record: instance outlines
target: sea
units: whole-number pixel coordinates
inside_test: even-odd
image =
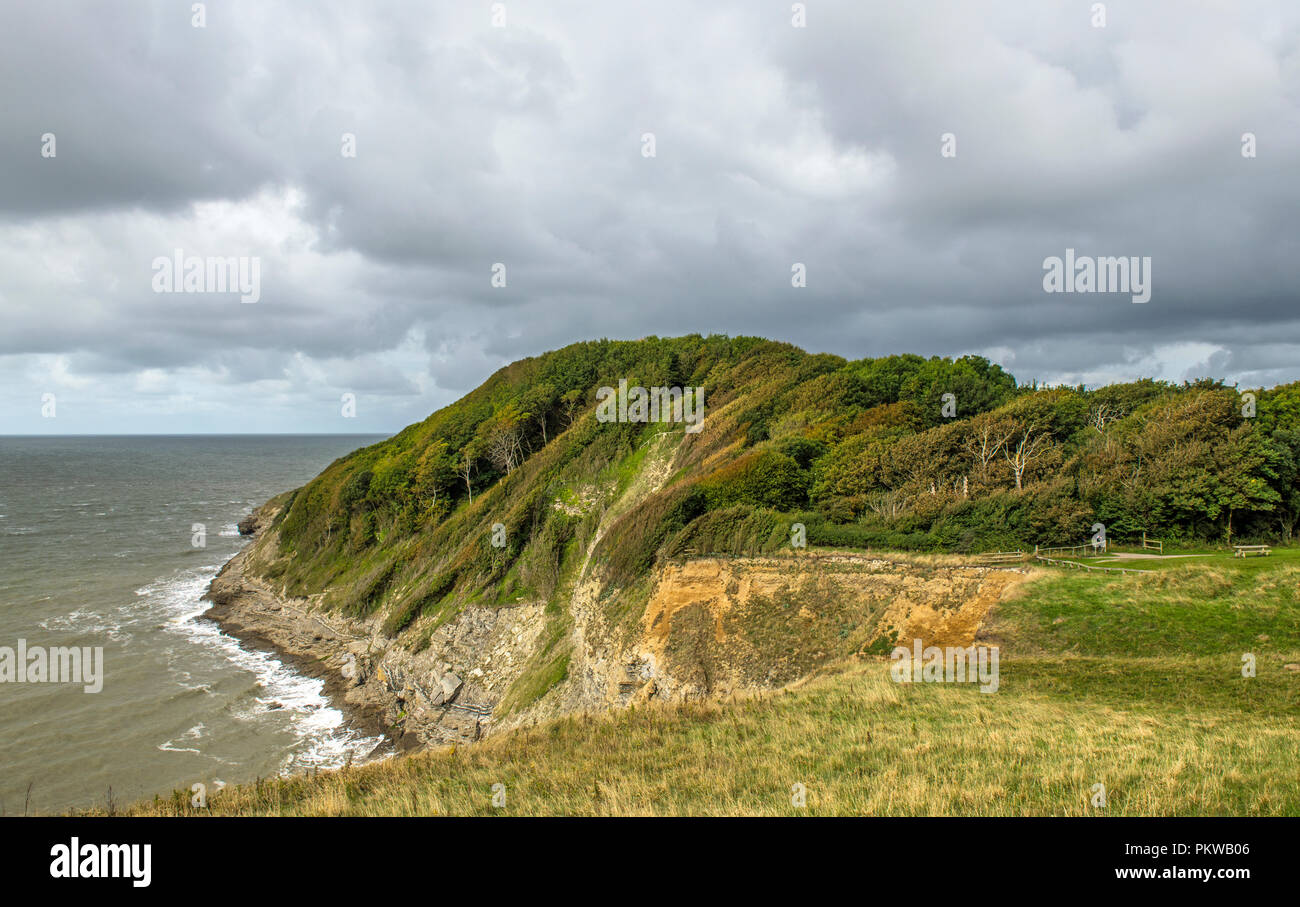
[[[89,693],[85,683],[0,681],[0,816],[47,814],[123,805],[178,790],[209,796],[225,785],[385,757],[385,742],[358,729],[324,695],[322,681],[305,676],[270,654],[247,647],[200,617],[208,606],[200,599],[220,567],[248,542],[237,534],[237,522],[270,497],[302,485],[340,456],[380,440],[382,436],[340,435],[208,436],[0,436],[0,653],[61,648],[102,649],[102,689]]]

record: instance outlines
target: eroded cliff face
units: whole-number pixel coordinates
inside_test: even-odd
[[[971,645],[992,607],[1030,575],[1028,570],[971,566],[954,559],[798,551],[787,556],[758,558],[702,557],[661,565],[642,588],[609,590],[589,558],[601,535],[592,540],[584,566],[570,593],[562,638],[555,638],[556,617],[541,602],[502,606],[467,606],[438,625],[419,627],[395,639],[384,635],[381,616],[353,620],[323,609],[318,598],[292,598],[265,577],[277,542],[269,507],[255,514],[256,539],[212,582],[210,616],[239,638],[275,649],[302,669],[325,679],[329,693],[360,723],[388,734],[401,749],[474,740],[487,733],[568,712],[614,708],[649,700],[675,701],[783,686],[833,661],[918,638],[928,645]],[[651,455],[640,478],[607,514],[604,526],[661,485],[670,470],[671,450]],[[561,673],[543,656],[553,648],[566,653]]]
[[[257,540],[228,563],[214,580],[207,596],[214,603],[205,616],[218,622],[224,630],[253,645],[270,648],[307,673],[324,678],[329,695],[361,726],[386,733],[400,749],[478,739],[490,725],[494,709],[524,668],[546,623],[540,603],[497,608],[467,608],[430,632],[428,645],[412,652],[407,641],[385,636],[380,616],[354,620],[323,608],[319,597],[291,597],[266,578],[265,568],[277,542],[275,531],[267,526],[273,513],[259,513]]]
[[[1022,572],[971,566],[950,566],[849,554],[817,553],[782,558],[698,559],[664,567],[640,625],[638,649],[642,659],[660,666],[665,677],[655,687],[671,696],[705,695],[740,688],[779,686],[805,675],[827,662],[863,652],[878,640],[922,639],[925,645],[971,645],[990,607],[1027,577]]]
[[[652,699],[673,701],[783,686],[831,662],[903,640],[922,639],[924,645],[971,645],[990,608],[1028,577],[1028,571],[930,563],[920,558],[905,561],[840,553],[794,553],[786,558],[696,558],[660,567],[640,617],[619,627],[597,603],[581,602],[574,612],[584,615],[586,674],[580,678],[583,702],[608,707]]]

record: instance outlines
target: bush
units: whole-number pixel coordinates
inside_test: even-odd
[[[810,475],[790,456],[772,449],[764,449],[742,457],[714,473],[701,483],[711,509],[743,504],[782,510],[794,509],[806,503],[810,484]]]
[[[365,499],[368,492],[373,475],[369,469],[355,472],[343,485],[340,491],[339,500],[340,507],[345,511],[349,511],[358,503]]]

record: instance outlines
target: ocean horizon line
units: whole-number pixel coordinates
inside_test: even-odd
[[[376,431],[372,432],[212,432],[156,433],[143,432],[131,433],[30,433],[26,434],[12,433],[0,433],[0,439],[17,438],[179,438],[282,437],[374,437],[395,435],[398,431]]]

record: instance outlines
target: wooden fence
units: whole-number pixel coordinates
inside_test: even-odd
[[[1106,550],[1104,546],[1095,546],[1089,543],[1081,545],[1047,548],[1035,547],[1035,557],[1046,556],[1078,557],[1083,558],[1101,556]]]
[[[1025,559],[1026,555],[1023,551],[1018,550],[1013,552],[991,552],[980,554],[979,559],[988,562],[1001,563],[1019,561]]]

